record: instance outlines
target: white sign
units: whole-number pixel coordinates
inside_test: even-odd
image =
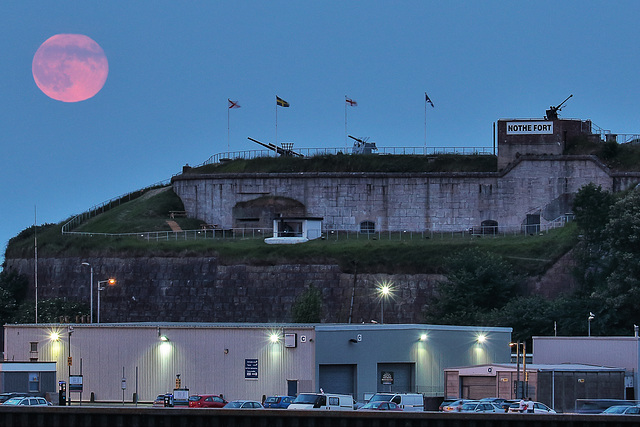
[[[506,125],[507,134],[510,135],[541,134],[553,134],[553,121],[527,121],[525,122],[507,122]]]

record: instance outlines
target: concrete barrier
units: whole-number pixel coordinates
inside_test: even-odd
[[[531,427],[543,425],[547,427],[581,426],[590,427],[637,425],[639,417],[565,414],[550,415],[524,414],[473,414],[425,412],[419,413],[363,412],[357,411],[349,412],[270,410],[237,410],[215,409],[108,407],[36,407],[32,408],[12,407],[4,407],[0,404],[0,426],[15,427],[81,427],[88,426],[123,427],[198,427],[202,426],[221,427],[249,426],[266,427],[346,427],[350,426],[405,427],[459,427],[463,426],[492,427],[498,425],[502,427],[519,426]]]

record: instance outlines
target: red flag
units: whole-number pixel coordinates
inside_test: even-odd
[[[228,100],[228,108],[231,109],[236,108],[240,108],[240,106],[237,101],[233,101],[229,99]]]
[[[346,103],[353,107],[356,106],[357,106],[357,102],[351,98],[345,97],[345,99]]]

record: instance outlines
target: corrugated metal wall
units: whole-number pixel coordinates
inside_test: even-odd
[[[83,374],[84,380],[83,400],[88,400],[92,391],[98,401],[118,401],[122,399],[121,381],[123,373],[127,380],[126,400],[130,400],[137,389],[139,401],[151,401],[159,394],[172,391],[175,385],[176,374],[180,374],[183,387],[189,388],[190,394],[203,393],[222,393],[227,400],[243,398],[260,400],[262,395],[287,394],[287,379],[315,384],[314,330],[310,327],[231,327],[192,325],[147,325],[94,325],[74,325],[71,337],[72,375]],[[5,355],[8,360],[29,360],[30,342],[38,342],[38,361],[56,361],[58,380],[68,380],[67,358],[69,353],[68,325],[7,325],[5,329]],[[258,359],[258,379],[245,379],[245,359]],[[284,348],[283,332],[297,333],[298,340],[296,348]],[[276,344],[269,342],[269,335],[273,332],[279,333],[282,339]],[[60,341],[51,341],[49,335],[55,329],[61,333]],[[159,334],[166,335],[170,341],[161,342]],[[300,334],[307,337],[306,343],[300,342]],[[71,398],[76,401],[80,395],[72,392]]]

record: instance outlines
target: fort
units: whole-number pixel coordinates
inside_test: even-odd
[[[343,230],[355,232],[388,231],[460,231],[474,228],[531,232],[563,223],[570,212],[573,195],[583,186],[592,182],[609,191],[625,190],[639,181],[640,174],[613,172],[594,156],[563,154],[568,141],[576,137],[601,138],[591,132],[591,122],[579,120],[526,120],[504,119],[497,122],[498,170],[494,172],[408,173],[349,172],[204,174],[188,168],[172,179],[173,189],[183,201],[187,215],[224,228],[270,228],[274,217],[307,216],[323,218],[323,228],[327,230]]]

